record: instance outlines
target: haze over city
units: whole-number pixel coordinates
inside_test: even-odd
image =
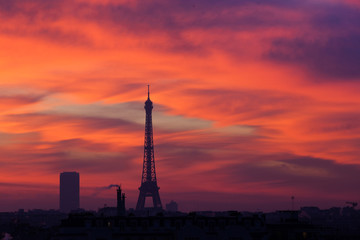
[[[11,211],[19,209],[59,209],[59,176],[61,172],[75,171],[80,173],[80,208],[97,209],[105,205],[116,206],[115,189],[106,189],[111,184],[120,184],[127,197],[126,208],[134,208],[139,194],[144,148],[145,103],[149,83],[153,108],[154,147],[158,187],[163,204],[176,200],[181,211],[206,210],[229,210],[268,211],[292,208],[291,196],[295,196],[295,208],[302,206],[318,206],[322,208],[345,205],[347,201],[360,201],[360,149],[360,47],[360,5],[358,1],[347,0],[277,1],[222,0],[128,1],[75,0],[71,1],[26,0],[0,1],[0,211]]]

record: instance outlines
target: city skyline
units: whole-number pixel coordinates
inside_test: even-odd
[[[160,187],[163,206],[173,200],[178,203],[181,211],[204,210],[233,210],[266,211],[291,208],[293,195],[295,207],[308,206],[331,207],[359,201],[360,149],[360,50],[358,46],[360,34],[357,24],[360,20],[360,3],[351,0],[281,1],[226,0],[222,1],[174,1],[152,0],[146,2],[122,0],[117,1],[83,0],[67,1],[24,0],[0,1],[0,194],[0,211],[41,208],[57,210],[59,203],[59,172],[77,171],[81,176],[80,197],[81,207],[88,209],[117,205],[114,190],[105,190],[109,184],[120,184],[127,197],[127,208],[135,208],[143,162],[145,113],[143,107],[147,92],[146,85],[151,85],[151,99],[154,103],[153,118],[157,180]]]

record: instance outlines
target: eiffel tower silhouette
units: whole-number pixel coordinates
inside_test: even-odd
[[[141,185],[139,188],[140,192],[136,207],[136,210],[145,210],[145,201],[146,197],[152,197],[153,203],[153,208],[162,209],[162,206],[159,193],[159,187],[157,186],[157,182],[155,169],[154,150],[153,136],[152,117],[152,113],[153,105],[150,99],[149,84],[148,87],[148,98],[145,103],[144,107],[146,112],[145,134],[144,149],[144,153],[143,164]]]

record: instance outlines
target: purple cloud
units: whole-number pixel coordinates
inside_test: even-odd
[[[342,194],[344,199],[356,195],[357,187],[360,183],[360,181],[357,177],[360,173],[360,166],[355,164],[343,164],[330,160],[286,154],[278,155],[256,155],[246,157],[254,160],[243,163],[230,165],[216,171],[222,172],[227,180],[223,180],[240,183],[260,183],[265,188],[272,188],[283,187],[289,189],[296,189],[299,193],[303,192],[306,197],[308,193],[319,194],[337,194],[340,198]],[[268,184],[263,183],[268,182]]]
[[[283,39],[273,40],[272,50],[265,56],[269,59],[277,61],[285,64],[289,63],[298,64],[304,67],[313,74],[322,78],[315,80],[318,81],[327,81],[332,79],[336,81],[349,80],[358,80],[360,76],[360,70],[358,66],[360,65],[360,50],[358,46],[360,42],[360,34],[354,33],[347,36],[341,36],[329,37],[329,39],[317,41],[309,41],[301,39],[292,39],[294,40]]]

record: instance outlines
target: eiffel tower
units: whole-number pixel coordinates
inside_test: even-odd
[[[152,117],[152,113],[153,105],[150,99],[149,86],[148,84],[148,98],[146,102],[144,107],[146,111],[145,135],[144,148],[144,153],[143,164],[141,185],[139,188],[140,192],[136,207],[136,210],[145,210],[145,201],[146,197],[152,197],[153,203],[153,208],[158,209],[162,209],[162,206],[159,193],[159,187],[157,186],[157,182],[155,169],[154,150],[153,138]]]

